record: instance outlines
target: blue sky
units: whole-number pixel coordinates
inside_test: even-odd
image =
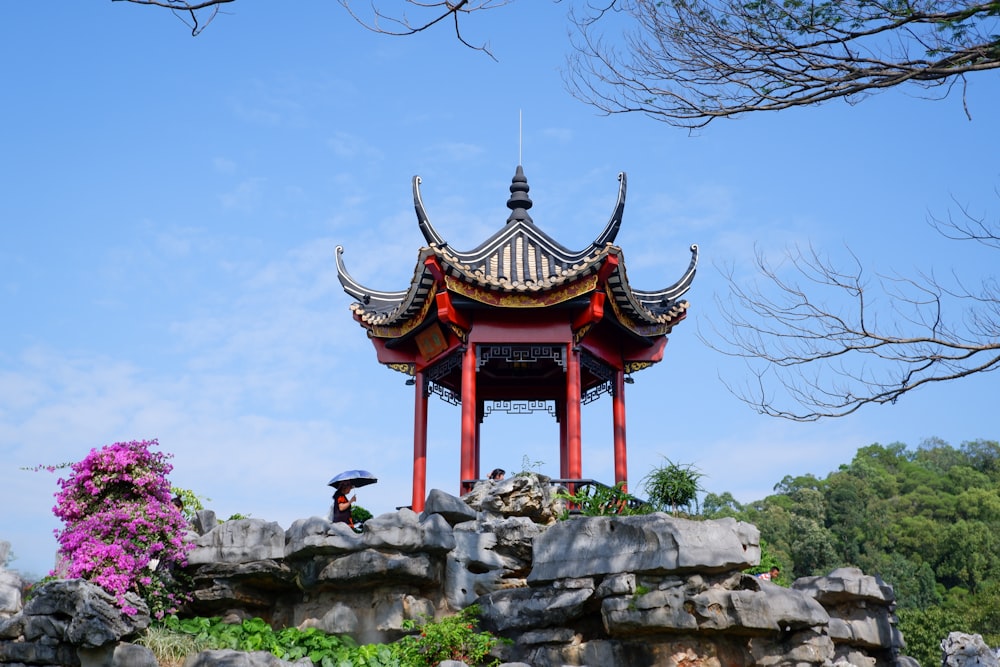
[[[629,468],[633,484],[665,457],[699,467],[708,491],[730,491],[742,502],[763,498],[786,473],[826,475],[865,445],[939,437],[951,443],[999,438],[990,376],[920,390],[892,406],[868,408],[844,419],[800,425],[759,416],[726,392],[719,376],[738,383],[743,365],[706,348],[695,333],[714,319],[725,285],[716,266],[748,272],[755,245],[776,258],[789,245],[808,243],[842,256],[848,246],[874,271],[959,273],[973,283],[996,271],[995,254],[945,241],[926,225],[928,213],[945,215],[955,199],[984,214],[998,215],[1000,74],[972,77],[965,98],[974,120],[965,119],[960,91],[944,101],[925,101],[917,89],[890,92],[853,107],[842,103],[718,122],[694,134],[639,116],[604,117],[565,93],[561,75],[569,45],[565,3],[521,1],[468,21],[466,38],[489,43],[499,62],[463,47],[444,28],[406,39],[374,35],[354,24],[337,3],[306,0],[291,4],[235,2],[197,39],[165,11],[122,3],[16,3],[0,27],[3,92],[0,168],[0,538],[12,542],[15,569],[44,575],[53,562],[55,474],[24,472],[21,467],[80,460],[92,448],[122,440],[157,438],[175,466],[171,482],[199,493],[223,517],[238,512],[288,525],[297,518],[327,513],[328,478],[344,468],[368,468],[381,482],[358,492],[359,503],[377,514],[409,502],[412,446],[412,390],[402,376],[380,366],[335,277],[334,248],[342,244],[350,273],[372,287],[395,291],[407,286],[422,241],[412,208],[410,178],[421,174],[424,201],[434,226],[456,247],[472,248],[505,223],[509,182],[520,158],[528,179],[535,223],[568,247],[582,247],[600,233],[614,204],[619,170],[629,173],[629,195],[619,240],[633,286],[651,290],[674,283],[686,266],[691,242],[703,251],[688,319],[672,332],[664,360],[627,387]],[[557,425],[546,417],[493,415],[483,424],[483,466],[558,474]],[[457,492],[459,408],[431,400],[428,487]],[[584,475],[612,481],[611,406],[606,397],[584,408]]]

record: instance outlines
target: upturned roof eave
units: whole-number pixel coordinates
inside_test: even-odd
[[[399,291],[379,291],[365,286],[353,279],[348,272],[342,258],[343,247],[337,246],[337,262],[338,278],[347,294],[357,300],[350,308],[359,316],[362,324],[387,326],[398,321],[407,319],[423,307],[423,299],[429,295],[434,286],[435,279],[426,266],[425,260],[434,254],[434,249],[427,247],[421,248],[418,254],[418,261],[408,289]]]
[[[621,224],[628,181],[624,172],[619,174],[619,190],[615,208],[602,233],[587,247],[578,251],[569,250],[536,226],[526,211],[531,207],[526,177],[519,165],[512,183],[508,206],[512,212],[507,224],[471,251],[459,251],[450,246],[431,224],[423,205],[419,175],[413,178],[413,198],[419,228],[427,243],[420,251],[411,283],[405,291],[376,291],[359,283],[350,276],[342,259],[343,247],[337,246],[338,277],[346,293],[357,300],[350,308],[365,327],[394,326],[408,322],[428,308],[426,300],[432,296],[438,277],[430,270],[427,260],[433,256],[445,274],[485,290],[515,294],[542,294],[599,271],[608,255],[617,255],[620,260],[608,277],[608,291],[620,312],[629,319],[635,319],[637,328],[669,328],[686,317],[687,302],[679,299],[690,288],[697,268],[698,246],[691,245],[692,257],[687,270],[672,286],[658,290],[634,290],[628,283],[621,248],[613,244]],[[524,267],[525,256],[532,262],[532,267]]]

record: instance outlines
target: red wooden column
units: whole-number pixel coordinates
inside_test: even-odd
[[[625,374],[623,369],[615,372],[612,401],[613,399],[613,432],[614,454],[615,483],[627,482],[626,426],[625,419],[626,415],[625,406]]]
[[[426,471],[428,402],[425,390],[425,378],[422,370],[415,373],[414,424],[413,481],[411,507],[413,511],[418,513],[423,510],[426,496]]]
[[[471,479],[481,479],[481,465],[480,461],[481,455],[481,436],[482,424],[484,419],[485,409],[485,405],[483,401],[477,400],[476,423],[475,440],[474,475]]]
[[[582,462],[581,407],[581,382],[579,353],[575,350],[572,342],[567,344],[566,387],[566,436],[565,451],[566,469],[561,473],[564,478],[580,479],[582,474]]]
[[[469,480],[476,479],[475,463],[478,431],[476,385],[476,363],[475,344],[470,342],[467,346],[463,355],[462,366],[461,399],[462,403],[460,480]],[[459,492],[463,493],[469,489],[461,488]],[[466,486],[460,482],[461,487]]]
[[[567,440],[567,433],[566,402],[563,397],[556,401],[556,407],[557,419],[559,426],[559,442],[560,464],[560,476],[565,478],[568,465],[567,460],[567,453],[568,449]]]

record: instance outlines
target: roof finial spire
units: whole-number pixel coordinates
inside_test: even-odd
[[[506,205],[513,211],[507,219],[508,224],[515,221],[521,221],[530,223],[534,223],[527,211],[532,205],[532,201],[528,195],[529,187],[521,165],[519,164],[510,186],[511,195]]]

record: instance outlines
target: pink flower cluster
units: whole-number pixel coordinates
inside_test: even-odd
[[[66,526],[56,532],[60,553],[67,561],[63,577],[89,579],[115,594],[126,613],[132,608],[125,605],[124,594],[130,591],[137,593],[146,600],[154,614],[170,613],[178,600],[167,584],[172,566],[186,564],[186,553],[192,546],[183,542],[187,522],[171,501],[170,486],[166,476],[173,468],[167,461],[169,455],[149,450],[158,444],[157,440],[118,442],[100,449],[92,449],[85,459],[71,465],[72,473],[67,479],[57,480],[61,489],[56,495],[57,503],[53,510]],[[155,567],[150,567],[152,559],[158,561]]]

